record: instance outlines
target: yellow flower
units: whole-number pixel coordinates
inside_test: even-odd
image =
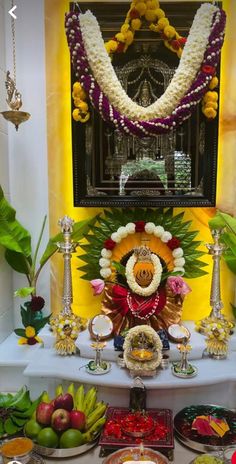
[[[156,21],[157,17],[157,16],[154,10],[148,9],[145,14],[145,17],[147,21],[152,22]]]
[[[210,119],[214,119],[215,118],[217,114],[216,110],[210,107],[205,107],[207,108],[203,108],[203,111],[202,109],[204,115],[208,118]]]
[[[139,12],[140,16],[143,16],[145,14],[147,7],[145,3],[144,2],[140,2],[136,4],[135,9]]]
[[[123,24],[121,27],[121,33],[125,34],[126,33],[129,31],[129,24]]]
[[[210,102],[206,102],[204,106],[206,108],[212,108],[216,110],[218,107],[218,103],[214,101],[208,101]]]
[[[167,18],[163,17],[158,20],[158,25],[160,29],[160,30],[164,30],[165,27],[169,25],[169,20]]]
[[[147,0],[146,5],[147,5],[147,9],[151,9],[154,10],[159,8],[159,2],[156,0]]]
[[[176,31],[174,27],[169,25],[164,28],[164,33],[167,38],[170,39],[174,38],[176,34]]]
[[[118,46],[118,45],[117,41],[113,40],[111,40],[106,44],[109,44],[110,50],[111,52],[115,52],[117,50]]]
[[[35,336],[35,340],[36,339],[38,343],[42,343],[43,345],[43,341],[39,336]]]
[[[209,85],[209,89],[212,90],[218,86],[218,79],[215,75],[211,80]]]
[[[31,326],[27,326],[25,329],[25,333],[27,338],[30,338],[35,336],[36,334],[35,328]]]
[[[157,15],[158,19],[164,18],[165,17],[165,13],[161,8],[157,8],[155,11],[156,15]]]
[[[73,85],[73,91],[76,95],[76,93],[81,91],[82,87],[80,83],[76,81]]]
[[[178,58],[181,58],[181,56],[183,52],[184,51],[180,48],[176,51]]]
[[[28,342],[27,338],[23,337],[22,337],[18,340],[18,344],[21,345],[29,343]]]
[[[206,102],[213,101],[217,101],[218,99],[218,93],[215,91],[207,91],[203,98],[203,101]]]
[[[125,40],[127,46],[128,44],[128,46],[132,43],[134,39],[134,35],[131,30],[128,30],[126,34],[125,32]]]
[[[138,19],[133,19],[131,22],[131,26],[134,31],[135,29],[135,31],[140,29],[141,27],[141,20],[137,18]]]
[[[115,36],[119,42],[120,42],[124,43],[125,41],[125,35],[122,33],[120,32],[115,35]]]
[[[85,123],[89,120],[90,116],[90,115],[89,111],[83,118],[80,114],[78,117],[78,121],[82,122],[80,123]]]
[[[78,108],[77,108],[73,110],[72,115],[73,119],[77,122],[79,121],[79,118],[80,112]]]
[[[78,107],[82,113],[87,113],[88,109],[88,104],[86,102],[82,101],[78,104]]]

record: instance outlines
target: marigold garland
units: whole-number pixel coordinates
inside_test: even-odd
[[[134,34],[142,25],[141,18],[145,18],[146,22],[150,22],[149,29],[160,33],[164,41],[165,46],[180,57],[186,40],[177,33],[174,27],[169,24],[169,20],[167,19],[163,10],[159,8],[159,2],[156,0],[138,0],[132,2],[124,23],[121,27],[120,32],[115,35],[111,40],[105,43],[105,47],[109,55],[118,52],[125,52],[134,40]],[[217,104],[215,99],[212,104],[203,100],[202,103],[202,112],[208,119],[212,119],[216,117],[217,113]],[[84,104],[85,113],[83,114],[81,105],[73,111],[73,117],[76,121],[85,122],[89,119],[89,114],[88,109]],[[213,78],[207,83],[210,90],[218,85],[218,80],[215,75],[215,66],[211,71]],[[162,133],[164,128],[160,128],[158,133]],[[110,112],[113,117],[114,111]],[[141,136],[145,135],[142,130]],[[215,83],[217,79],[217,85]],[[140,133],[135,135],[140,135]]]

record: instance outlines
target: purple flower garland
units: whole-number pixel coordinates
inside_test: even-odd
[[[208,85],[214,75],[215,69],[219,61],[220,53],[224,39],[224,32],[226,20],[226,13],[219,9],[213,16],[212,28],[209,36],[208,43],[200,70],[194,81],[185,95],[170,116],[163,118],[156,118],[146,121],[138,121],[129,119],[118,111],[114,106],[110,104],[109,100],[103,92],[91,73],[83,41],[79,19],[80,13],[71,12],[66,15],[65,25],[68,43],[71,55],[71,59],[76,75],[79,79],[84,89],[87,93],[93,106],[100,114],[103,120],[113,125],[117,129],[127,134],[131,134],[139,137],[152,136],[169,132],[179,125],[185,120],[189,118],[195,107],[208,89]]]

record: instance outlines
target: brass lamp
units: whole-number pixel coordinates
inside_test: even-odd
[[[16,55],[15,32],[15,20],[12,15],[11,20],[12,39],[13,51],[13,78],[10,77],[10,71],[7,71],[5,84],[7,92],[7,97],[6,101],[10,109],[6,111],[0,112],[6,120],[12,122],[15,126],[16,130],[18,130],[18,126],[23,122],[29,119],[30,115],[29,113],[23,111],[19,111],[22,105],[22,100],[21,93],[17,90],[16,85]],[[13,6],[13,0],[12,1],[12,8]]]

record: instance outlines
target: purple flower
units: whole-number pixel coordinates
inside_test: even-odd
[[[184,296],[190,292],[191,292],[191,289],[186,283],[180,276],[169,276],[167,280],[167,285],[174,295],[184,295]]]
[[[93,290],[93,295],[95,296],[101,294],[103,292],[105,285],[104,281],[101,279],[94,279],[90,281],[91,286]]]

